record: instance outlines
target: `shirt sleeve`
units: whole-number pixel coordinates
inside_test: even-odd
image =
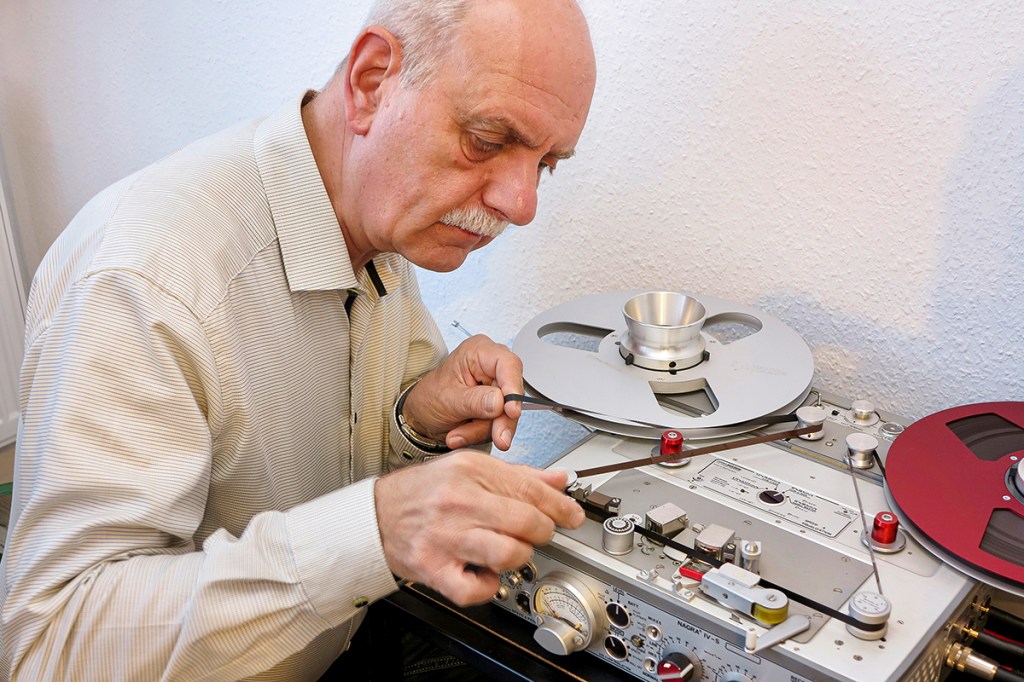
[[[13,512],[0,585],[0,636],[4,653],[0,678],[36,680],[85,676],[106,680],[233,680],[266,670],[307,646],[321,634],[358,616],[364,606],[396,589],[382,550],[376,523],[372,478],[287,509],[257,514],[237,538],[223,529],[212,533],[197,547],[194,538],[203,517],[214,467],[212,411],[219,398],[215,363],[199,323],[184,305],[158,287],[131,273],[97,272],[72,287],[47,328],[29,340],[21,387],[22,418],[18,437]]]
[[[440,365],[447,356],[448,352],[442,335],[433,317],[422,301],[414,269],[410,263],[393,254],[389,259],[389,268],[397,272],[402,284],[399,290],[388,295],[400,297],[402,308],[401,318],[407,326],[408,344],[404,371],[387,415],[388,455],[386,462],[386,470],[391,471],[410,465],[428,461],[444,454],[422,449],[402,433],[397,421],[397,402],[403,394],[425,374]]]

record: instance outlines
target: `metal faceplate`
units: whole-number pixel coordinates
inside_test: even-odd
[[[640,437],[658,437],[663,429],[679,429],[689,438],[716,437],[751,429],[766,415],[788,413],[802,402],[809,391],[814,369],[812,352],[800,336],[778,319],[752,307],[703,295],[688,294],[705,306],[708,315],[702,335],[706,342],[706,359],[695,366],[674,372],[652,370],[626,364],[618,348],[626,329],[622,305],[638,291],[596,294],[560,305],[532,318],[517,335],[512,348],[524,362],[524,376],[531,389],[549,399],[602,416],[568,415],[604,431]],[[559,333],[577,333],[592,337],[602,336],[596,351],[555,344],[544,338]],[[710,406],[701,413],[665,406],[673,394],[704,393]],[[753,333],[728,343],[713,336],[709,329],[728,324],[742,325]]]
[[[882,585],[893,609],[885,639],[869,641],[853,636],[842,622],[791,601],[790,612],[811,617],[811,629],[754,654],[743,643],[748,635],[770,638],[772,631],[701,594],[695,584],[673,579],[680,563],[663,549],[637,536],[628,555],[612,555],[602,550],[601,523],[589,518],[579,530],[557,532],[550,545],[537,549],[526,578],[520,570],[501,575],[504,596],[493,603],[533,622],[536,615],[529,610],[535,588],[549,576],[569,574],[583,582],[610,616],[604,634],[593,639],[585,651],[642,680],[652,679],[660,661],[678,651],[697,661],[707,682],[750,679],[759,682],[936,682],[944,677],[945,652],[960,626],[976,622],[971,602],[983,603],[991,591],[943,564],[910,539],[902,553],[876,557]],[[675,540],[690,547],[700,527],[718,523],[734,531],[737,538],[762,541],[761,577],[835,609],[846,611],[845,603],[863,590],[877,590],[861,535],[857,497],[849,473],[762,443],[730,452],[730,456],[701,455],[679,470],[653,466],[579,479],[595,492],[621,499],[620,514],[638,516],[669,501],[686,512],[690,524]],[[573,470],[631,459],[651,448],[648,442],[595,433],[551,464],[557,468]],[[859,492],[867,519],[887,507],[880,484],[861,478]],[[781,493],[781,500],[758,494],[764,491]]]

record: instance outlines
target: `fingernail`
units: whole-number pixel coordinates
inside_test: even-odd
[[[575,529],[582,525],[585,519],[585,514],[582,508],[577,505],[571,517],[571,527]]]
[[[461,436],[452,436],[448,441],[448,447],[452,449],[459,449],[465,447],[467,443],[465,438]]]
[[[505,447],[509,447],[511,445],[512,437],[512,432],[508,429],[504,429],[500,435],[502,443]]]
[[[484,399],[484,408],[489,415],[498,406],[497,402],[498,398],[494,393],[494,391],[492,391],[487,394],[487,398]]]

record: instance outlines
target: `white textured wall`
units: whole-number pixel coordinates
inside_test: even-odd
[[[587,293],[617,289],[666,288],[736,300],[774,313],[800,332],[815,351],[818,385],[916,418],[948,406],[982,400],[1024,400],[1024,22],[1024,5],[1014,0],[870,2],[591,2],[587,5],[599,61],[599,87],[578,156],[542,183],[541,211],[532,227],[513,230],[452,275],[423,274],[424,291],[442,325],[454,320],[508,342],[524,322],[546,307]],[[325,80],[348,46],[369,1],[243,2],[34,1],[0,3],[0,161],[26,276],[77,208],[104,185],[193,139],[248,116],[265,113]]]
[[[598,57],[599,87],[578,157],[543,182],[542,211],[534,225],[502,239],[453,276],[423,277],[439,320],[458,319],[465,327],[509,340],[534,313],[592,291],[665,288],[732,299],[772,312],[800,332],[814,350],[818,385],[916,418],[967,401],[1024,399],[1024,4],[1018,2],[696,3],[691,2],[599,3],[588,4]]]

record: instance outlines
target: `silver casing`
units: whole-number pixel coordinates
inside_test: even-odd
[[[770,630],[700,594],[695,584],[672,579],[680,564],[638,534],[628,555],[614,556],[602,550],[602,524],[590,519],[577,531],[559,531],[549,545],[536,550],[530,582],[514,571],[502,576],[506,597],[493,603],[533,622],[533,589],[549,575],[569,575],[588,587],[595,613],[611,606],[619,616],[620,626],[599,615],[595,635],[585,651],[641,679],[654,679],[657,663],[673,652],[686,654],[699,667],[692,680],[780,682],[828,681],[861,682],[933,682],[945,678],[945,653],[958,634],[950,625],[976,625],[977,613],[971,604],[988,600],[993,590],[944,564],[910,538],[904,551],[876,557],[882,589],[893,606],[885,639],[868,642],[851,634],[844,623],[791,601],[790,614],[806,614],[812,622],[809,630],[757,654],[746,653],[745,642],[770,635]],[[854,484],[841,452],[848,434],[862,431],[879,437],[879,453],[883,459],[890,440],[884,436],[902,421],[888,414],[869,427],[853,423],[848,402],[830,395],[817,403],[828,410],[824,439],[771,445],[762,444],[696,458],[678,470],[652,466],[584,478],[575,483],[622,500],[619,515],[643,516],[648,510],[670,502],[687,512],[690,526],[675,539],[689,547],[701,528],[714,523],[735,530],[736,540],[761,542],[759,568],[762,578],[844,612],[856,592],[878,590],[866,548]],[[651,441],[597,432],[552,462],[550,466],[574,471],[649,456]],[[877,511],[888,509],[876,468],[855,474],[868,528]],[[783,493],[783,504],[764,503],[758,493],[770,489]],[[625,611],[629,623],[620,625]]]
[[[674,372],[624,363],[623,345],[630,347],[622,306],[638,292],[614,292],[583,297],[540,313],[521,330],[512,348],[523,358],[525,379],[533,392],[588,413],[565,414],[597,431],[550,462],[549,467],[577,471],[648,457],[662,427],[680,430],[691,447],[734,439],[746,431],[785,430],[756,420],[796,412],[824,419],[822,434],[699,456],[678,468],[651,466],[578,478],[569,492],[620,502],[616,514],[642,523],[648,511],[669,508],[688,525],[674,540],[691,548],[703,530],[713,529],[741,564],[743,546],[757,542],[756,568],[763,580],[846,614],[856,594],[858,604],[878,602],[863,592],[883,592],[892,608],[884,635],[850,631],[846,623],[791,599],[788,623],[808,621],[804,631],[788,635],[784,623],[771,629],[703,594],[696,583],[678,574],[686,555],[635,534],[630,548],[603,533],[601,521],[589,518],[579,530],[557,532],[549,545],[537,549],[530,569],[506,572],[494,604],[534,623],[543,641],[560,628],[563,643],[574,637],[535,611],[537,586],[544,585],[564,619],[592,618],[585,648],[568,656],[593,655],[640,679],[656,679],[661,661],[694,666],[685,679],[721,682],[936,682],[946,677],[945,653],[960,637],[959,626],[978,627],[983,617],[975,606],[1003,596],[992,588],[946,564],[902,531],[890,546],[875,545],[876,578],[865,541],[877,512],[892,511],[883,490],[881,463],[908,420],[874,409],[870,402],[823,394],[811,388],[814,362],[807,344],[780,320],[750,307],[702,295],[692,296],[706,309],[704,362]],[[738,337],[720,333],[722,322],[747,328]],[[850,462],[848,440],[858,445]]]

